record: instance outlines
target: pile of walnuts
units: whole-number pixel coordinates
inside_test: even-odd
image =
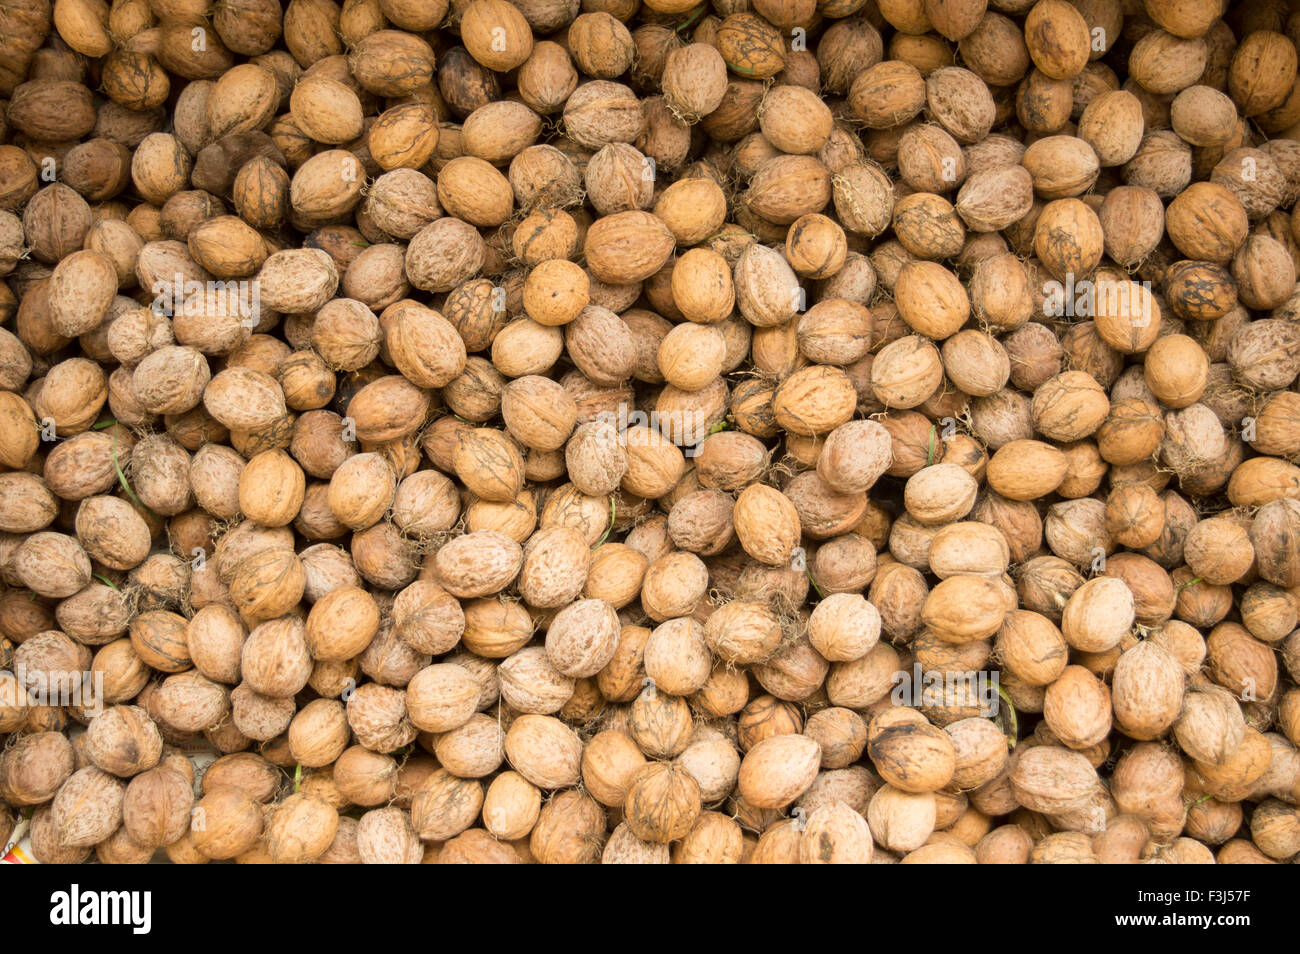
[[[0,845],[16,861],[367,863],[1256,863],[1300,857],[1300,193],[1300,16],[1279,0],[862,0],[289,0],[0,0]]]

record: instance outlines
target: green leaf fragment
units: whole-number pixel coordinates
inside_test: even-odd
[[[152,514],[151,510],[145,506],[132,489],[120,464],[118,452],[117,435],[114,431],[113,440],[113,447],[112,458],[115,470],[120,484],[132,501],[138,506],[146,512]]]
[[[680,33],[695,24],[704,14],[708,6],[702,3],[693,15],[687,18],[683,23],[676,27],[675,32]]]

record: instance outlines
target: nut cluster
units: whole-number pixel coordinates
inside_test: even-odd
[[[1300,859],[1300,91],[1300,15],[1275,0],[294,0],[7,0],[0,8],[0,835],[38,861],[353,863],[1246,863]]]

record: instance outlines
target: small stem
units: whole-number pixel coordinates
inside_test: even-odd
[[[610,520],[609,524],[600,538],[592,549],[599,548],[608,538],[613,529],[616,516],[616,498],[612,494],[610,499],[611,505]]]
[[[1004,727],[1004,735],[1009,726],[1008,743],[1009,747],[1013,751],[1018,741],[1018,720],[1015,707],[1010,698],[1000,684],[997,687],[998,694],[1004,701],[1006,710],[1008,714],[1008,725]]]

